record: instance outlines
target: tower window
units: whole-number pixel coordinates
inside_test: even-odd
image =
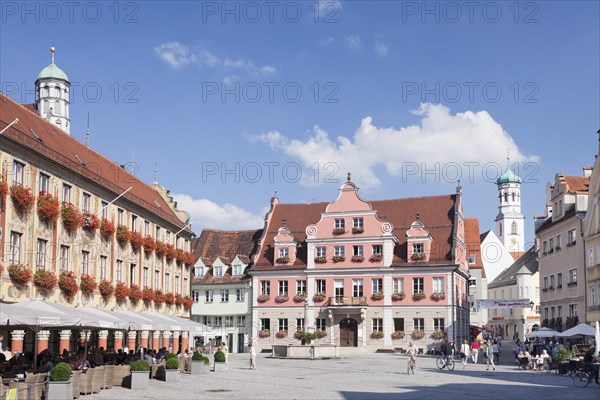
[[[511,225],[511,234],[516,235],[518,234],[517,224],[516,221],[513,221]]]

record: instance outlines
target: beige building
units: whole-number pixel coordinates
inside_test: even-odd
[[[559,331],[575,326],[579,322],[586,321],[585,310],[585,294],[584,247],[582,233],[582,220],[587,209],[588,201],[588,190],[590,169],[584,169],[584,176],[566,176],[560,173],[556,175],[554,183],[547,186],[547,199],[545,216],[535,218],[536,239],[540,247],[539,273],[540,273],[542,324]]]
[[[596,156],[593,170],[590,177],[588,199],[588,207],[587,212],[583,221],[583,234],[585,246],[585,276],[587,293],[586,316],[586,322],[591,323],[595,321],[600,321],[600,200],[600,158]]]

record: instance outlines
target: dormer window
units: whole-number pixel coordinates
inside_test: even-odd
[[[213,277],[222,277],[223,275],[223,270],[222,266],[214,266],[213,269]]]
[[[289,251],[288,247],[283,247],[279,248],[279,257],[289,257]]]
[[[233,275],[235,276],[239,276],[241,275],[242,267],[241,265],[237,264],[235,265],[233,265]]]
[[[468,257],[468,263],[471,264],[475,264],[476,262],[476,255],[474,254],[470,254]]]
[[[197,278],[201,278],[203,275],[203,268],[201,267],[195,267],[194,270],[194,276]]]

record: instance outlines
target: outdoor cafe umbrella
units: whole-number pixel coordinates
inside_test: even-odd
[[[553,337],[558,336],[559,332],[556,331],[546,327],[542,327],[541,329],[534,331],[533,331],[526,336],[529,338],[549,338]]]
[[[568,337],[570,338],[588,336],[595,336],[596,332],[594,328],[590,326],[585,323],[581,323],[567,330],[556,335],[558,337]]]
[[[596,345],[595,355],[597,356],[599,355],[600,341],[600,322],[598,321],[596,321],[595,336],[595,347]]]

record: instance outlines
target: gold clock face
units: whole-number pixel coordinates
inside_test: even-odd
[[[512,243],[510,244],[514,244],[513,245],[517,243],[517,239],[516,238],[512,238],[510,242]]]

